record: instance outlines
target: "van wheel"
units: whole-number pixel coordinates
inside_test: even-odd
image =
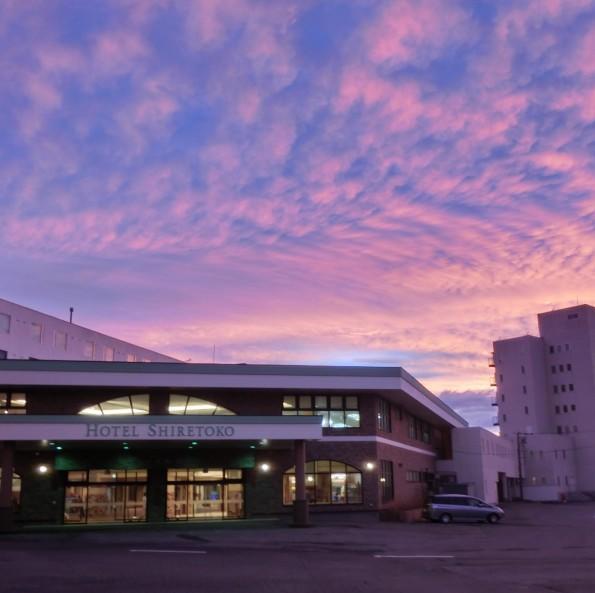
[[[500,519],[499,515],[495,514],[489,514],[486,519],[488,523],[493,524],[494,524],[498,523]]]
[[[440,515],[439,519],[441,523],[446,524],[448,524],[452,522],[452,516],[449,514],[445,513],[441,515]]]

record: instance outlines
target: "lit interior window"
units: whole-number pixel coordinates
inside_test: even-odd
[[[362,474],[358,469],[342,462],[327,460],[309,461],[305,466],[306,480],[306,493],[309,503],[314,505],[325,504],[362,504]],[[285,505],[292,504],[295,497],[295,466],[285,472],[283,480],[283,500]]]
[[[86,408],[78,413],[84,415],[98,416],[145,415],[149,414],[149,394],[134,395],[111,399]]]
[[[235,415],[235,413],[215,403],[200,398],[176,394],[171,394],[168,409],[169,413],[173,415]]]

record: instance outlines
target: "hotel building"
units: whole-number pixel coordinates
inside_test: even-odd
[[[428,489],[433,487],[437,460],[451,457],[451,429],[466,426],[466,422],[404,370],[397,367],[339,367],[68,361],[0,360],[0,441],[2,445],[2,476],[14,476],[18,485],[3,478],[0,490],[0,507],[5,525],[11,522],[86,523],[129,521],[177,521],[250,517],[270,513],[294,512],[296,524],[308,522],[308,510],[396,512],[421,507]]]

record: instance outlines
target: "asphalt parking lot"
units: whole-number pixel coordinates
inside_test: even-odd
[[[348,515],[315,517],[316,525],[308,529],[293,529],[280,520],[235,522],[223,524],[185,524],[89,529],[59,529],[52,531],[34,531],[0,536],[0,593],[90,593],[110,591],[116,593],[288,592],[329,593],[341,592],[442,593],[499,593],[536,592],[593,593],[595,589],[595,503],[557,504],[518,503],[507,505],[505,522],[494,526],[484,524],[380,523],[367,516]]]

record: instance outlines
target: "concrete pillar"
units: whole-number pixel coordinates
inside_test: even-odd
[[[294,442],[295,460],[295,471],[296,485],[294,505],[294,521],[293,526],[298,527],[306,527],[310,525],[309,520],[309,511],[306,493],[305,465],[306,461],[306,445],[304,440],[297,440]]]
[[[0,452],[0,465],[2,469],[2,474],[0,482],[0,533],[14,530],[13,514],[12,491],[12,481],[14,466],[14,449],[15,447],[13,442],[2,442]]]

